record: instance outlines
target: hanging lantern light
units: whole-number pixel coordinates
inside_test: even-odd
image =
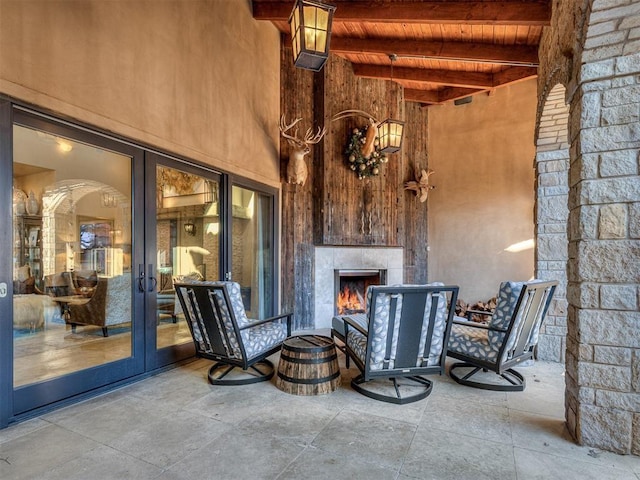
[[[377,129],[377,135],[379,143],[379,152],[387,154],[394,153],[400,150],[403,138],[404,122],[396,119],[389,118],[378,124]],[[394,54],[389,56],[391,63],[391,73],[390,78],[393,82],[393,63],[398,57]]]
[[[329,51],[332,18],[336,7],[319,1],[311,0],[297,0],[289,18],[289,22],[292,41],[294,63],[296,67],[316,71],[320,71],[328,59]]]

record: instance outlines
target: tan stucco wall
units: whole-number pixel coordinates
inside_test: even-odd
[[[271,23],[253,21],[249,0],[119,0],[0,0],[0,92],[13,97],[147,144],[274,186],[279,186],[278,128],[280,97],[280,35]]]
[[[460,297],[469,303],[488,299],[497,294],[499,282],[506,280],[527,280],[534,275],[534,249],[512,254],[503,250],[510,245],[533,238],[534,178],[533,164],[535,153],[533,142],[537,102],[536,81],[531,80],[498,89],[491,95],[475,95],[471,104],[430,107],[429,118],[429,167],[435,172],[430,181],[437,187],[429,194],[429,280],[460,285]]]

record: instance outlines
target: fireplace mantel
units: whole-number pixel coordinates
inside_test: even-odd
[[[314,320],[316,329],[331,328],[331,320],[334,315],[335,302],[334,269],[387,269],[387,284],[402,284],[404,279],[403,262],[403,247],[360,246],[316,246],[314,254]]]

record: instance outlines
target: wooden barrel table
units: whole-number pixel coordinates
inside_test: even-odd
[[[297,395],[316,395],[330,393],[337,389],[341,382],[340,373],[335,344],[332,338],[318,335],[301,335],[287,338],[283,343],[277,372],[276,385],[279,389],[287,393]]]

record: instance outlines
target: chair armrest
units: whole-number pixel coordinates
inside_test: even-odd
[[[266,319],[253,321],[253,322],[240,328],[240,330],[243,330],[267,323],[270,323],[281,319],[286,318],[287,328],[287,336],[290,336],[291,334],[292,317],[293,313],[287,313],[276,316],[270,317]]]
[[[366,330],[359,324],[349,317],[348,316],[344,316],[343,318],[345,323],[345,338],[348,330],[348,326],[352,327],[364,335],[367,336],[368,334],[367,330]]]
[[[501,329],[485,324],[464,320],[454,318],[453,323],[459,325],[467,327],[483,329],[493,331],[505,333],[507,332],[507,329]]]

